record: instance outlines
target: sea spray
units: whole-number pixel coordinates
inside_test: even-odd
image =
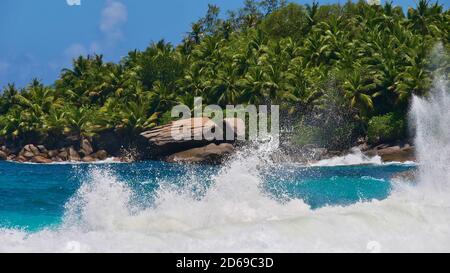
[[[354,146],[349,154],[343,156],[339,156],[333,157],[329,159],[324,159],[309,165],[314,166],[344,166],[353,165],[374,164],[382,164],[382,160],[380,156],[377,155],[372,157],[370,156],[364,155],[362,151],[358,148]]]
[[[419,171],[422,190],[431,190],[433,194],[438,193],[450,194],[450,93],[448,90],[449,82],[442,76],[438,76],[431,91],[429,96],[423,98],[415,96],[413,98],[411,113],[416,129],[416,136],[415,141],[417,149],[417,155],[419,162]]]
[[[90,180],[82,184],[75,196],[71,198],[65,206],[64,227],[78,226],[84,230],[108,230],[117,228],[116,224],[129,215],[129,204],[132,196],[132,192],[127,185],[118,181],[117,178],[105,169],[91,168]]]
[[[178,177],[187,181],[178,187],[170,187],[168,181],[158,188],[153,205],[145,207],[134,206],[135,192],[112,171],[105,168],[93,167],[75,196],[67,204],[64,224],[57,228],[45,230],[35,233],[29,233],[18,230],[0,230],[0,251],[70,252],[75,250],[83,252],[298,252],[320,252],[324,251],[341,252],[367,252],[371,250],[370,246],[375,242],[380,246],[380,251],[449,251],[450,237],[448,226],[450,222],[449,207],[430,205],[409,192],[414,192],[414,186],[403,191],[393,192],[391,197],[383,201],[360,202],[349,206],[329,206],[313,210],[300,199],[289,199],[282,202],[272,197],[263,187],[263,173],[274,167],[270,160],[271,146],[267,144],[237,153],[217,174],[212,176],[210,186],[199,196],[190,191],[189,182],[198,183],[199,176],[192,180],[192,175]]]

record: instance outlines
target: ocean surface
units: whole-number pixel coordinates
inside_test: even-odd
[[[400,172],[417,169],[416,164],[381,164],[379,158],[364,158],[357,152],[348,156],[320,162],[310,166],[288,163],[273,163],[268,155],[272,148],[262,145],[257,149],[238,152],[235,157],[222,166],[181,165],[160,162],[84,164],[61,164],[43,165],[0,162],[0,252],[323,252],[417,251],[416,246],[425,251],[448,250],[448,226],[448,209],[444,208],[445,220],[440,213],[428,219],[429,204],[411,192],[417,192],[418,184],[409,182],[393,181],[392,176]],[[430,228],[444,228],[434,239],[428,236]]]
[[[141,163],[123,164],[56,164],[50,165],[24,164],[0,162],[0,228],[11,228],[34,232],[49,228],[57,229],[63,222],[67,204],[84,183],[88,185],[94,183],[95,175],[113,176],[117,181],[132,192],[131,204],[142,209],[154,207],[158,192],[162,187],[172,187],[178,191],[190,191],[196,199],[201,200],[214,182],[214,177],[220,172],[220,167],[189,165],[169,164],[162,162],[150,161]],[[261,171],[261,185],[259,185],[261,193],[281,204],[296,199],[301,200],[313,210],[328,206],[347,206],[360,202],[369,202],[375,199],[380,200],[388,198],[392,189],[391,178],[393,174],[414,168],[412,165],[385,165],[339,166],[328,167],[274,166]],[[191,179],[195,180],[194,184],[190,183]]]

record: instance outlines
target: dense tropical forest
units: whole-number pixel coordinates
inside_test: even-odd
[[[21,146],[30,143],[58,146],[65,139],[97,138],[106,132],[120,136],[124,145],[132,145],[134,139],[140,132],[170,121],[170,110],[175,104],[183,103],[192,106],[194,97],[201,96],[205,104],[280,104],[284,132],[296,146],[311,143],[327,147],[344,148],[353,145],[358,138],[366,138],[371,144],[407,138],[406,122],[409,102],[413,94],[426,95],[432,83],[431,71],[438,67],[448,76],[450,66],[445,58],[431,59],[432,50],[450,50],[450,12],[438,3],[432,3],[427,0],[419,0],[416,7],[405,10],[388,2],[383,5],[370,5],[363,1],[343,4],[321,5],[315,2],[309,5],[301,5],[280,0],[245,0],[241,9],[227,12],[227,16],[222,16],[219,7],[210,4],[206,15],[193,24],[178,46],[162,41],[152,43],[144,50],[133,50],[118,63],[105,62],[101,55],[81,56],[73,60],[73,66],[63,70],[54,84],[47,86],[34,78],[26,88],[16,88],[13,83],[2,88],[0,99],[0,142]]]

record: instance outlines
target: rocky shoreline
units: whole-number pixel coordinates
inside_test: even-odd
[[[12,161],[22,163],[28,162],[32,163],[45,164],[61,162],[85,162],[87,163],[106,160],[110,155],[104,150],[99,150],[95,152],[92,148],[92,146],[88,140],[82,140],[82,148],[78,150],[72,146],[64,148],[49,150],[43,145],[26,144],[17,154],[12,152],[5,146],[0,147],[0,160]],[[117,161],[122,161],[122,158],[113,158]]]
[[[364,147],[360,147],[361,151],[366,155],[371,157],[376,156],[380,156],[383,162],[406,162],[411,161],[416,162],[415,147],[408,143],[392,143],[390,144],[383,144],[377,145],[373,147],[368,146]]]
[[[108,158],[118,162],[129,162],[145,160],[160,160],[168,162],[219,164],[228,156],[235,151],[236,141],[216,140],[209,141],[202,139],[203,129],[226,133],[222,128],[230,128],[233,132],[238,132],[238,127],[243,125],[236,119],[224,119],[222,127],[213,122],[208,118],[193,118],[186,120],[173,122],[142,133],[135,139],[133,147],[123,148],[118,145],[122,142],[119,136],[109,133],[103,135],[102,139],[92,139],[84,138],[79,141],[71,141],[70,145],[51,149],[41,144],[30,143],[20,147],[0,145],[0,161],[9,161],[23,163],[32,163],[47,164],[61,162],[83,162],[88,163],[102,161]],[[186,139],[181,135],[180,139],[172,137],[172,129],[175,125],[179,126],[183,123],[192,135],[192,139]]]
[[[47,149],[43,144],[28,144],[20,148],[11,149],[4,145],[0,147],[0,161],[5,160],[23,163],[26,162],[44,164],[59,162],[84,162],[88,163],[102,161],[108,158],[118,162],[130,162],[142,160],[160,160],[172,163],[219,164],[235,152],[236,147],[240,145],[239,141],[215,140],[208,141],[201,137],[205,129],[223,134],[225,139],[226,132],[234,133],[234,139],[238,139],[238,135],[242,132],[243,122],[238,119],[223,119],[223,126],[219,126],[208,118],[202,117],[173,122],[142,133],[138,136],[133,152],[127,152],[125,148],[119,152],[117,148],[108,150],[108,145],[93,145],[93,140],[87,138],[68,146],[55,149]],[[300,147],[294,147],[282,144],[274,154],[274,158],[284,161],[288,160],[292,162],[310,163],[339,156],[349,155],[353,150],[334,151],[311,145]],[[416,161],[414,147],[407,143],[394,143],[371,146],[362,141],[356,148],[369,158],[379,156],[383,162],[397,162]],[[173,127],[181,125],[188,129],[174,138]],[[120,140],[113,140],[114,136],[110,133],[107,137],[109,142],[120,143]],[[191,140],[183,137],[182,133],[188,133],[192,136]]]

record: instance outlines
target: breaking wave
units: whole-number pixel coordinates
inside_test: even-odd
[[[450,100],[446,82],[439,81],[429,99],[415,97],[411,113],[416,123],[420,177],[417,185],[397,183],[390,196],[382,201],[359,202],[348,206],[328,206],[313,210],[300,199],[275,200],[262,187],[261,171],[270,166],[269,155],[273,149],[269,143],[261,145],[257,150],[241,151],[212,178],[212,185],[206,187],[195,175],[179,177],[183,186],[174,186],[167,181],[161,181],[153,201],[146,205],[137,202],[139,193],[132,190],[127,184],[105,168],[94,167],[76,194],[67,204],[63,222],[60,226],[33,233],[15,229],[4,229],[0,231],[0,252],[323,252],[368,252],[374,250],[386,252],[420,252],[450,251],[450,167]],[[360,155],[356,153],[345,157],[321,162],[317,166],[325,166],[341,164],[360,164]],[[365,163],[379,163],[379,159],[365,159]]]

